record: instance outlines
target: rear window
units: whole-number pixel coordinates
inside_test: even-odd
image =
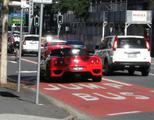
[[[28,41],[39,41],[39,37],[36,37],[32,36],[34,37],[25,37],[25,40]]]
[[[46,44],[49,46],[53,46],[58,45],[65,45],[65,42],[51,42]]]
[[[131,48],[146,48],[146,44],[144,38],[119,38],[118,41],[118,48],[126,48],[124,47]]]
[[[73,49],[68,48],[64,49],[57,49],[52,51],[50,55],[53,56],[74,56],[78,55],[82,56],[89,55],[88,51],[85,49]]]
[[[84,43],[80,41],[74,40],[68,40],[66,43],[66,45],[84,45]]]

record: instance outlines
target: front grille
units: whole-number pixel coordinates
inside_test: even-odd
[[[96,73],[100,73],[102,71],[99,69],[94,69],[93,72]]]
[[[55,74],[59,74],[63,71],[61,70],[55,70],[54,72]]]

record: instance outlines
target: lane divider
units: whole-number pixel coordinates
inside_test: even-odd
[[[39,64],[37,62],[26,59],[22,58],[21,60],[28,62],[35,64]]]
[[[111,82],[116,83],[127,86],[132,86],[132,84],[130,84],[118,81],[105,78],[103,78],[101,79],[107,81]]]
[[[110,116],[122,115],[127,114],[131,114],[140,113],[142,111],[130,111],[126,112],[122,112],[118,113],[107,114]]]
[[[20,73],[37,73],[37,71],[20,71]],[[15,72],[18,73],[18,71]]]

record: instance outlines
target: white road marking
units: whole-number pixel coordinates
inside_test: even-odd
[[[22,58],[21,59],[21,60],[35,64],[37,64],[37,62],[30,60]],[[11,61],[9,62],[13,63],[17,63],[19,62]],[[10,56],[10,58],[14,58],[14,56]]]
[[[14,61],[9,61],[10,63],[14,63],[15,64],[19,62]]]
[[[149,91],[153,93],[154,93],[154,90]]]
[[[22,71],[19,73],[37,73],[37,71]],[[15,72],[18,73],[18,71]]]
[[[132,84],[130,84],[122,82],[109,79],[103,78],[103,80],[115,83],[127,86],[132,86]]]
[[[113,116],[120,115],[129,114],[140,113],[142,111],[127,111],[129,112],[124,112],[116,113],[108,114],[109,116]]]
[[[149,73],[149,75],[154,76],[154,74],[153,73]]]
[[[35,64],[37,64],[37,62],[26,59],[22,58],[21,60],[28,62]]]

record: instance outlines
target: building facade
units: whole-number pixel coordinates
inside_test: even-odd
[[[105,36],[109,35],[124,34],[125,23],[126,19],[126,11],[129,10],[148,10],[153,11],[154,9],[154,4],[153,0],[96,0],[96,1],[92,3],[89,10],[90,14],[88,18],[85,20],[80,19],[76,19],[74,15],[70,12],[64,15],[64,22],[62,26],[61,34],[63,38],[72,39],[79,39],[85,43],[89,49],[94,49],[96,45],[99,45],[103,34]],[[127,34],[144,35],[146,30],[150,36],[152,45],[152,55],[154,55],[154,41],[152,40],[154,37],[153,27],[151,23],[150,26],[149,26],[145,24],[135,24],[128,27],[128,29]],[[102,25],[105,25],[105,33],[102,33],[103,29]],[[65,28],[69,28],[68,32]],[[154,21],[152,18],[152,23],[154,23]]]

